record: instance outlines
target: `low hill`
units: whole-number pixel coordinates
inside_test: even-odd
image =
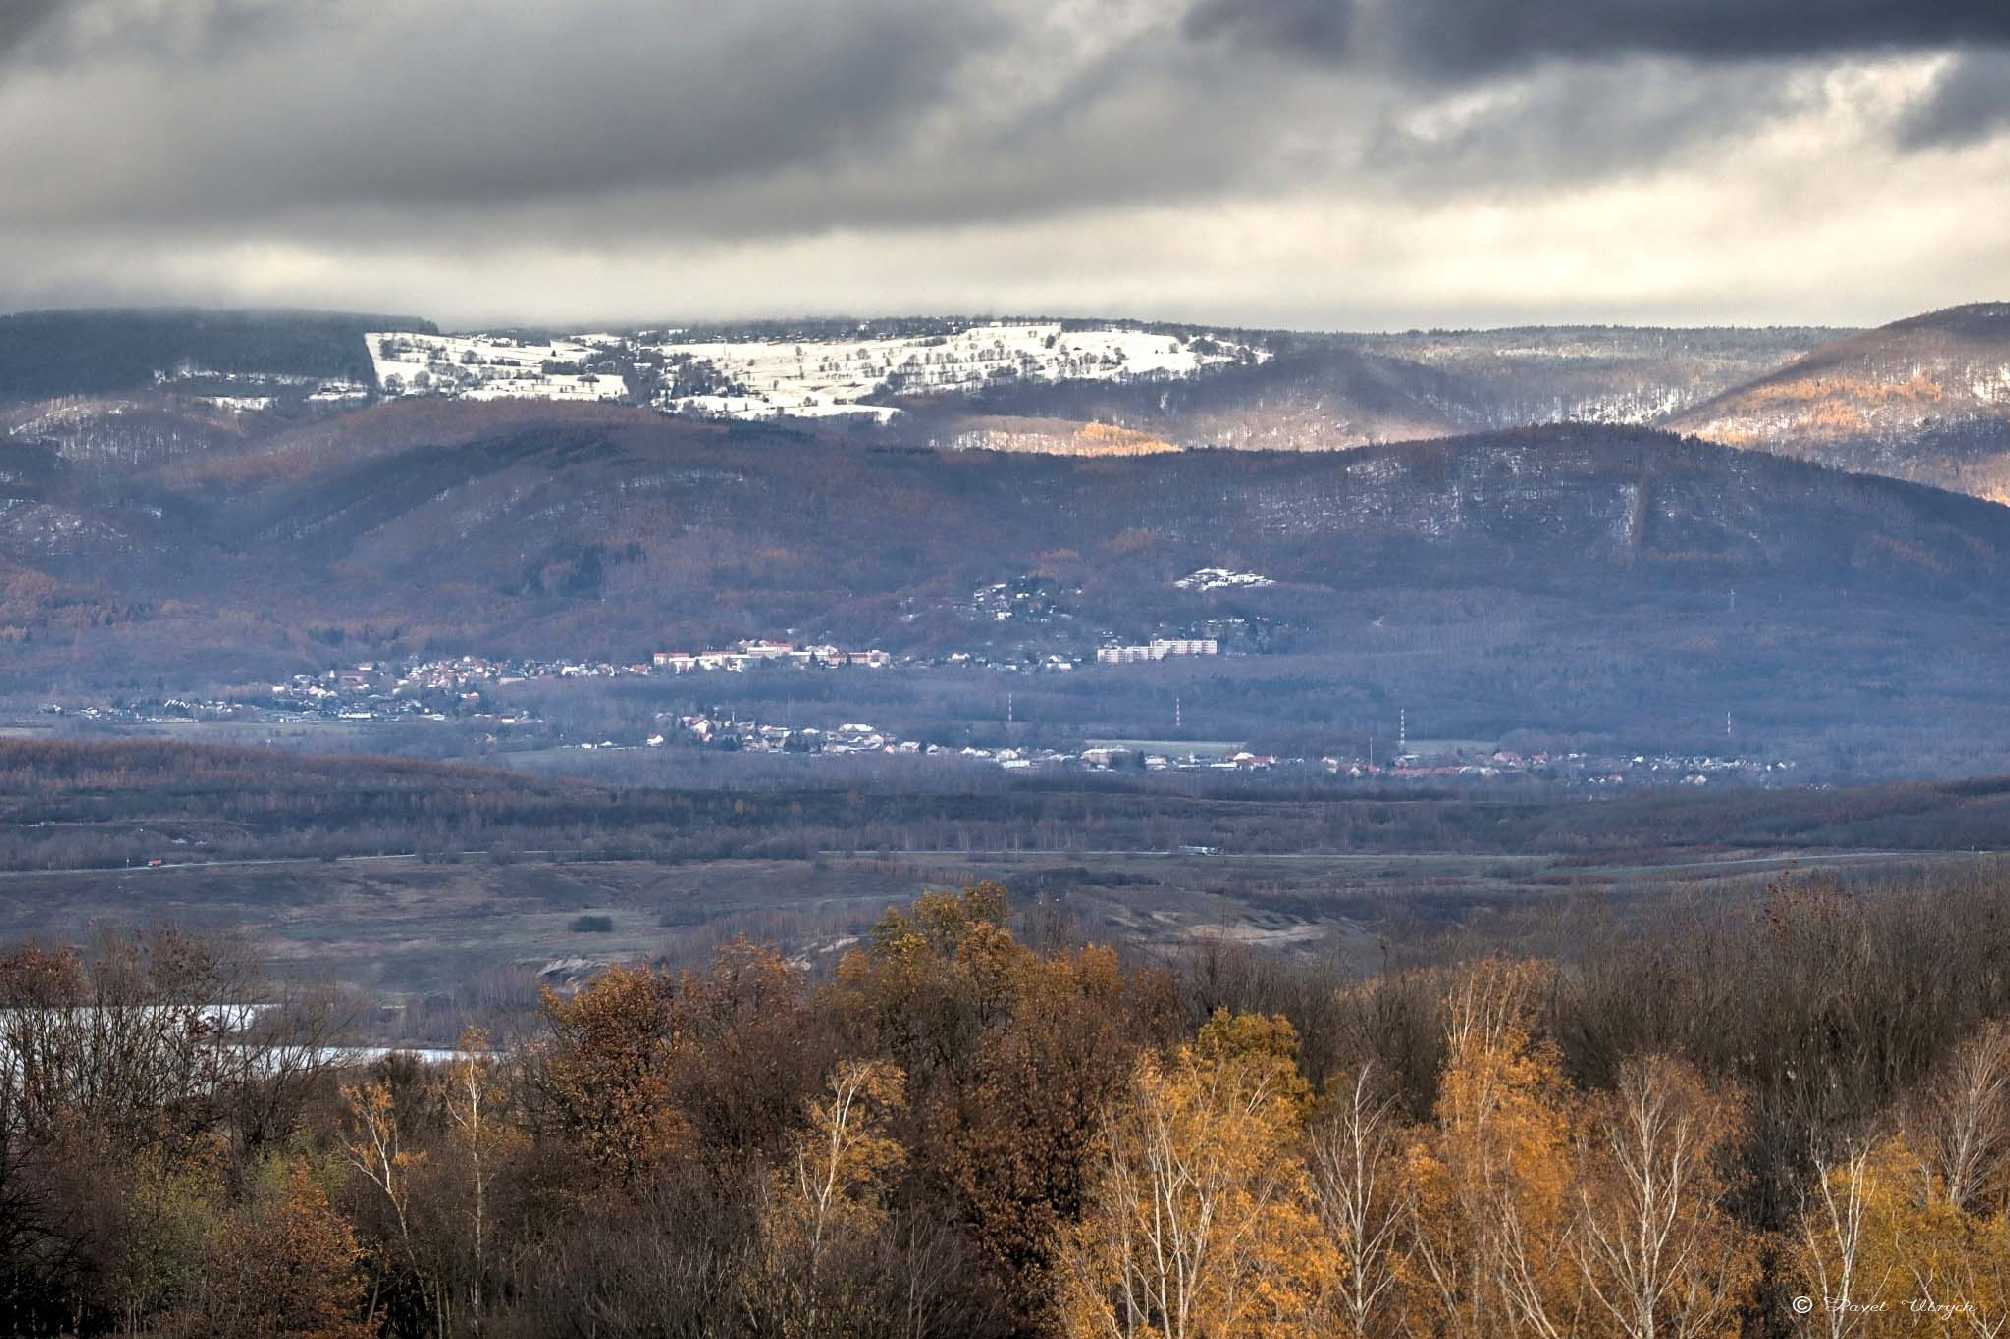
[[[1212,370],[1185,380],[1004,385],[957,398],[957,403],[911,399],[900,403],[917,418],[966,412],[1108,423],[1188,447],[1222,447],[1250,450],[1319,451],[1349,449],[1375,442],[1446,436],[1481,425],[1469,410],[1467,388],[1454,378],[1418,364],[1361,352],[1328,339],[1282,337],[1282,350],[1265,363]]]
[[[1997,501],[2010,501],[2010,302],[1961,307],[1925,314],[1826,344],[1792,363],[1669,419],[1669,427],[1728,445],[1756,449],[1856,470],[1927,482]]]
[[[1675,413],[1789,362],[1842,332],[1822,328],[1666,329],[1617,327],[1531,327],[1514,329],[1367,335],[1309,335],[1268,331],[1260,337],[1273,356],[1259,365],[1217,368],[1187,380],[1002,386],[979,392],[955,408],[1113,424],[1187,447],[1307,451],[1345,450],[1375,443],[1436,438],[1564,421],[1641,425]],[[905,407],[923,417],[953,411],[939,403],[909,399]]]
[[[783,425],[691,423],[620,408],[505,408],[466,416],[397,405],[350,419],[347,435],[304,430],[255,450],[168,469],[130,482],[17,447],[17,501],[73,509],[84,524],[66,545],[11,549],[80,577],[125,552],[167,580],[156,596],[189,599],[176,564],[198,562],[221,592],[258,604],[264,584],[285,574],[289,596],[352,618],[374,608],[414,619],[460,607],[446,592],[463,592],[483,635],[522,640],[544,614],[570,623],[601,616],[570,605],[578,597],[693,622],[692,634],[727,635],[734,623],[848,619],[876,638],[910,642],[921,635],[887,605],[989,578],[1001,568],[1049,567],[1105,596],[1098,615],[1120,628],[1178,578],[1205,565],[1263,572],[1280,585],[1332,586],[1365,582],[1546,589],[1640,580],[1666,591],[1785,581],[1960,600],[1994,595],[1991,583],[2010,575],[2010,517],[1960,496],[1720,448],[1647,429],[1560,427],[1321,454],[1193,452],[1142,459],[1070,459],[854,445]],[[704,600],[711,626],[690,611]]]
[[[1360,347],[1377,355],[1431,368],[1458,381],[1462,420],[1471,428],[1495,429],[1565,421],[1640,425],[1657,421],[1774,370],[1849,331],[1821,327],[1689,328],[1602,326],[1537,326],[1465,331],[1435,331],[1356,337]]]

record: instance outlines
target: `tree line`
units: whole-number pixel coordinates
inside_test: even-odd
[[[1183,774],[1014,778],[990,769],[834,766],[804,773],[680,774],[676,787],[523,776],[498,769],[382,758],[313,756],[146,741],[95,743],[0,740],[0,870],[115,868],[150,862],[418,853],[442,858],[535,852],[602,860],[810,859],[821,852],[1166,850],[1190,842],[1236,854],[1401,852],[1560,853],[1593,864],[1651,860],[1670,852],[1752,848],[1995,849],[2010,809],[2010,785],[1999,779],[1838,789],[1645,794],[1593,805],[1535,783],[1459,789],[1282,774],[1274,778]]]
[[[1486,952],[1352,980],[1222,947],[1174,959],[1135,960],[1010,909],[996,884],[928,894],[888,915],[823,976],[743,941],[696,970],[615,967],[568,993],[548,991],[520,1036],[467,1035],[449,1057],[360,1059],[331,1046],[336,1019],[310,996],[245,1010],[262,992],[233,945],[169,930],[107,935],[84,949],[18,946],[0,965],[0,1316],[20,1335],[1110,1336],[1129,1339],[1351,1336],[1997,1335],[2010,1326],[2010,941],[1998,885],[1862,892],[1783,884],[1754,913],[1669,918],[1618,937],[1582,933],[1549,958]]]

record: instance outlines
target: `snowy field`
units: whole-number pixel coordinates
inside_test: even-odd
[[[371,333],[364,336],[378,383],[386,395],[452,395],[474,400],[512,399],[615,400],[627,395],[626,379],[618,375],[546,371],[548,363],[580,367],[603,352],[597,340],[565,339],[549,344],[523,343],[505,336],[441,336],[407,333]]]
[[[387,331],[364,336],[378,385],[387,397],[439,395],[471,399],[619,400],[629,395],[628,379],[616,372],[586,373],[591,362],[660,361],[687,369],[676,381],[682,393],[664,389],[654,402],[663,411],[742,419],[849,416],[887,421],[896,410],[864,401],[891,396],[967,393],[1010,383],[1189,377],[1209,367],[1264,360],[1268,353],[1222,339],[1183,337],[1117,328],[1064,331],[1059,323],[977,324],[947,335],[814,341],[685,341],[675,331],[640,335],[580,334],[535,344],[499,334],[433,335]]]
[[[718,393],[662,398],[660,408],[734,417],[869,415],[884,421],[892,410],[859,402],[870,396],[972,392],[1007,383],[1190,376],[1210,366],[1260,360],[1267,355],[1227,341],[1195,340],[1118,328],[1066,331],[1057,323],[976,325],[949,336],[809,342],[752,342],[662,343],[652,349],[666,358],[688,358],[710,365],[728,385]]]

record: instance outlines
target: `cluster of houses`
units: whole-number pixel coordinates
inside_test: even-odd
[[[734,650],[716,650],[691,653],[663,651],[655,653],[652,659],[652,668],[677,673],[704,671],[743,672],[757,668],[778,667],[802,669],[852,667],[883,669],[894,663],[890,654],[880,649],[851,650],[831,645],[796,646],[789,642],[755,639],[739,642]]]
[[[1400,779],[1482,780],[1516,776],[1537,776],[1571,785],[1602,789],[1635,786],[1704,786],[1714,779],[1762,783],[1796,769],[1792,760],[1771,761],[1735,756],[1669,753],[1625,755],[1556,750],[1519,751],[1476,741],[1409,741],[1399,745],[1399,753],[1386,764],[1328,758],[1320,760],[1329,773],[1355,777],[1384,775]]]
[[[1255,753],[1238,745],[1203,744],[1182,750],[1179,746],[1167,745],[1155,750],[1121,745],[1096,745],[1083,749],[1078,758],[1079,764],[1088,770],[1109,771],[1139,768],[1148,771],[1265,771],[1285,763],[1303,763],[1298,759],[1281,760],[1275,756]]]
[[[736,718],[701,714],[677,716],[674,723],[688,738],[703,746],[728,748],[743,752],[795,753],[833,755],[860,754],[937,754],[945,750],[911,740],[903,740],[866,722],[848,722],[826,729],[815,727],[792,727]],[[667,737],[659,732],[645,741],[650,747],[662,747]]]
[[[425,709],[437,714],[448,710],[456,714],[480,711],[485,689],[547,678],[607,678],[649,674],[649,666],[555,659],[466,656],[413,661],[396,667],[386,662],[362,662],[346,668],[293,676],[289,681],[270,685],[270,705],[309,710],[350,720],[393,719]]]
[[[829,728],[784,726],[723,715],[687,715],[659,718],[700,746],[738,751],[831,756],[880,754],[922,756],[946,761],[986,764],[1011,772],[1057,769],[1108,771],[1140,765],[1149,770],[1250,770],[1276,766],[1279,760],[1242,751],[1227,755],[1216,752],[1153,754],[1141,757],[1124,748],[1092,747],[1076,752],[1040,746],[955,747],[903,738],[866,722],[847,722]],[[669,741],[660,731],[644,741],[651,747],[661,747]]]
[[[323,380],[307,397],[309,404],[328,405],[357,404],[368,400],[371,394],[370,387],[366,384],[345,379]]]
[[[1066,601],[1083,593],[1080,587],[1066,587],[1035,574],[1024,574],[1010,581],[993,583],[976,588],[968,599],[951,606],[960,615],[974,621],[1007,622],[1016,620],[1023,624],[1047,626],[1059,621],[1071,621],[1075,616]]]
[[[484,700],[482,687],[497,681],[499,676],[451,661],[434,661],[398,670],[380,662],[363,662],[346,669],[329,670],[318,674],[298,674],[285,681],[269,685],[269,698],[236,704],[321,719],[360,722],[420,719],[439,721],[452,717],[489,716],[504,724],[530,723],[534,718],[527,712],[495,714]]]
[[[642,744],[662,748],[673,736],[700,747],[820,756],[911,755],[995,766],[1011,773],[1041,770],[1259,772],[1309,770],[1351,779],[1483,781],[1524,775],[1589,789],[1779,783],[1796,770],[1793,761],[1676,753],[1621,755],[1577,751],[1515,750],[1480,741],[1402,739],[1393,757],[1282,757],[1258,753],[1234,743],[1087,741],[1077,750],[1028,745],[954,746],[905,739],[864,721],[821,727],[762,722],[718,714],[665,715]],[[43,713],[87,722],[124,723],[254,720],[279,712],[278,719],[339,722],[460,721],[536,729],[546,725],[529,709],[501,709],[484,690],[533,679],[648,675],[652,667],[565,661],[506,660],[467,656],[423,661],[396,668],[372,661],[269,684],[269,695],[237,700],[174,697],[83,707],[43,706]],[[762,664],[887,663],[816,658],[833,648],[802,648],[773,642],[742,644],[742,650],[724,654]],[[635,747],[610,740],[577,745],[585,749]]]
[[[1219,654],[1219,641],[1213,638],[1161,638],[1144,644],[1103,646],[1097,650],[1096,659],[1098,664],[1125,664],[1160,661],[1170,657],[1199,656],[1214,656]]]
[[[1227,589],[1258,589],[1275,585],[1272,579],[1259,573],[1239,571],[1220,567],[1205,567],[1173,582],[1176,589],[1203,593]]]

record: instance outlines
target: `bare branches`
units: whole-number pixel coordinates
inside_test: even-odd
[[[1394,1294],[1409,1247],[1403,1236],[1401,1165],[1403,1132],[1393,1099],[1378,1094],[1372,1066],[1365,1066],[1347,1083],[1338,1084],[1331,1111],[1311,1129],[1308,1141],[1310,1167],[1319,1215],[1340,1256],[1328,1305],[1357,1339],[1388,1328],[1376,1323],[1393,1308]]]

